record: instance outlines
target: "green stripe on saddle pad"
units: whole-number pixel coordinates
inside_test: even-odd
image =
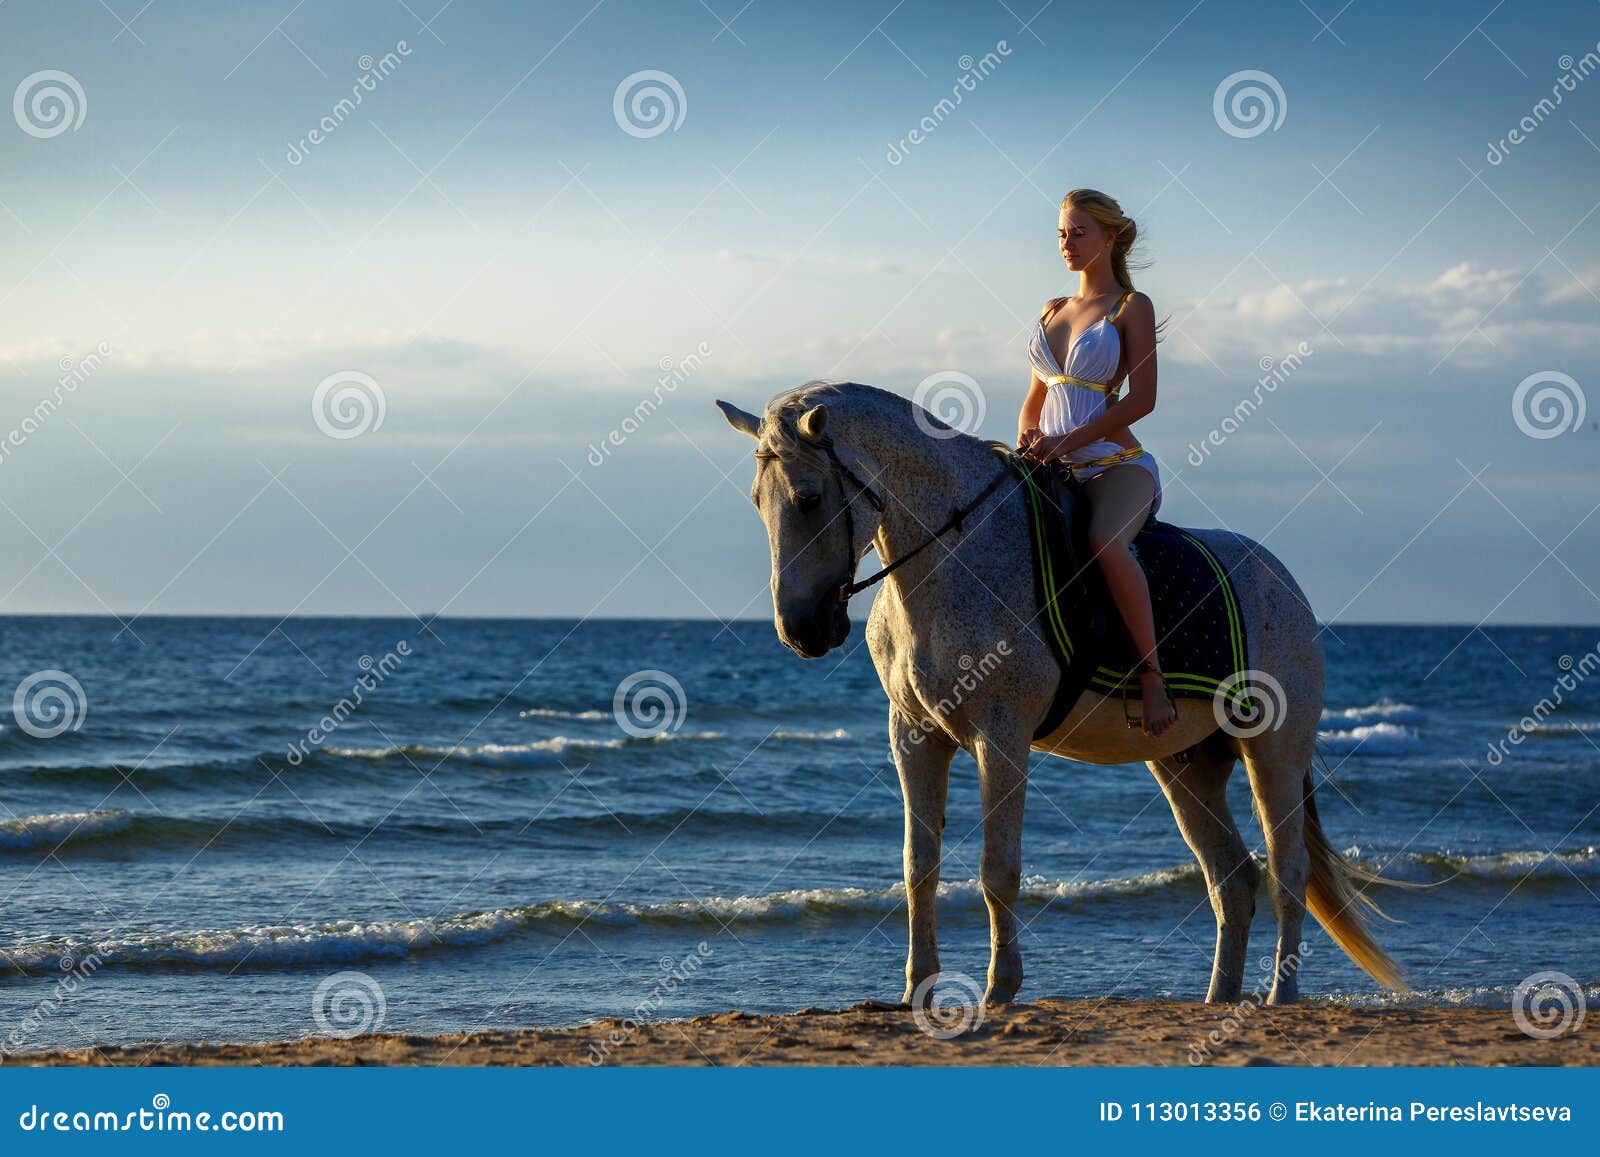
[[[1017,460],[1026,482],[1037,593],[1041,609],[1038,619],[1062,669],[1063,681],[1049,715],[1035,739],[1056,728],[1084,689],[1135,699],[1141,694],[1135,671],[1140,660],[1087,546],[1085,533],[1074,514],[1082,510],[1082,488],[1067,479],[1064,469]],[[1158,653],[1172,696],[1211,699],[1222,693],[1232,709],[1247,714],[1252,708],[1247,670],[1247,640],[1236,593],[1225,568],[1208,547],[1187,530],[1152,519],[1134,541],[1133,548],[1147,575],[1156,626]]]

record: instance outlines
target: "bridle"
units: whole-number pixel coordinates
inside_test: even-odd
[[[952,513],[949,519],[918,546],[863,580],[855,581],[848,579],[837,589],[837,600],[845,605],[853,595],[877,583],[952,529],[960,529],[967,515],[988,498],[1013,471],[1009,461],[975,498]],[[854,552],[853,498],[844,491],[843,481],[847,478],[881,515],[885,510],[885,502],[838,456],[831,435],[811,444],[821,447],[827,454],[835,469],[843,497],[847,537],[847,576],[853,576],[858,558]],[[778,452],[757,450],[754,455],[758,460],[779,458]]]

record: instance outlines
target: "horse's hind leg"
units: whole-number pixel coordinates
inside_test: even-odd
[[[1266,844],[1271,899],[1278,926],[1273,983],[1267,999],[1269,1004],[1293,1004],[1298,999],[1298,976],[1310,861],[1304,833],[1304,786],[1314,753],[1317,715],[1306,712],[1307,718],[1286,718],[1280,726],[1239,741]]]
[[[1207,1002],[1236,1002],[1241,996],[1259,873],[1227,805],[1226,788],[1238,756],[1224,735],[1216,734],[1191,750],[1189,763],[1182,764],[1170,759],[1147,763],[1166,795],[1182,835],[1200,863],[1218,926],[1212,974],[1206,998]]]
[[[889,736],[901,783],[905,813],[903,864],[908,906],[910,944],[906,968],[905,1003],[911,1003],[919,984],[940,972],[936,941],[935,903],[939,877],[949,769],[956,748],[940,730],[915,727],[898,709],[890,708]]]

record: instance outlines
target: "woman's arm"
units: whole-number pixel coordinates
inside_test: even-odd
[[[1038,425],[1044,402],[1047,395],[1047,388],[1037,375],[1033,373],[1029,391],[1021,407],[1018,424],[1018,446],[1023,443],[1024,436]]]
[[[1129,363],[1127,396],[1108,406],[1103,413],[1066,434],[1043,440],[1042,449],[1047,457],[1069,453],[1102,439],[1152,412],[1156,405],[1157,380],[1154,306],[1146,295],[1136,293],[1126,306],[1123,340]]]

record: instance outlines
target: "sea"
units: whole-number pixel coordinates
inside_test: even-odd
[[[178,1042],[261,1042],[363,1032],[444,1033],[831,1007],[901,998],[906,945],[900,793],[887,737],[886,702],[857,624],[842,650],[805,662],[778,644],[771,621],[110,617],[0,617],[0,1057],[33,1050]],[[1378,889],[1378,936],[1414,981],[1409,995],[1383,993],[1309,920],[1301,979],[1307,1001],[1510,1006],[1532,978],[1555,974],[1592,1007],[1600,987],[1600,627],[1333,625],[1323,629],[1329,672],[1317,795],[1328,836],[1360,864],[1426,888]],[[1200,874],[1144,766],[1091,766],[1033,754],[1023,844],[1023,997],[1202,999],[1208,982],[1215,926]],[[987,916],[977,881],[981,842],[975,763],[959,753],[952,771],[938,914],[942,968],[981,987],[987,960]],[[1264,889],[1251,942],[1247,993],[1266,989],[1275,929]],[[1248,844],[1262,848],[1241,768],[1230,799]]]

